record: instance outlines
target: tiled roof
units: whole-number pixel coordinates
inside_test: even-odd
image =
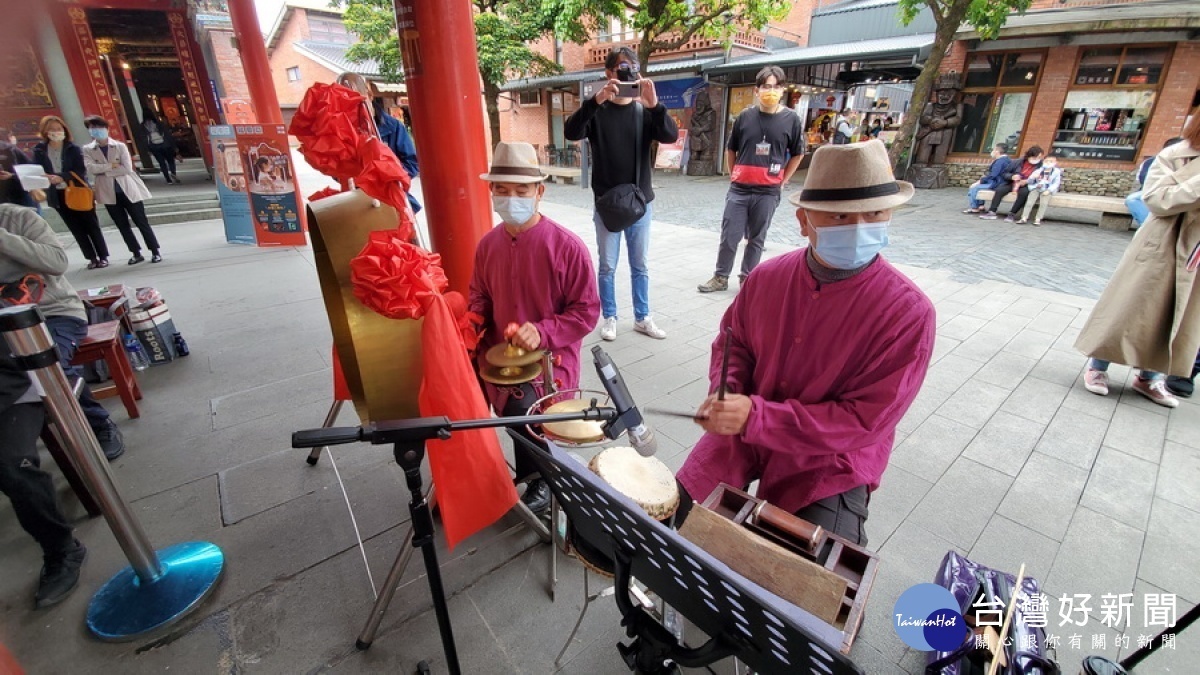
[[[717,63],[704,66],[705,72],[716,73],[737,71],[770,65],[785,67],[805,64],[828,63],[848,60],[858,60],[911,54],[915,56],[933,44],[934,34],[920,34],[812,47],[806,47],[782,50],[777,52],[733,59],[726,63]]]
[[[380,77],[379,65],[373,60],[358,62],[350,61],[345,54],[350,46],[310,41],[300,41],[292,44],[296,51],[313,59],[331,70],[339,73],[344,72],[354,72],[367,77]]]

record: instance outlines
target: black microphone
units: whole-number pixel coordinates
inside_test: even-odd
[[[653,432],[648,428],[629,391],[627,386],[615,364],[602,347],[597,345],[592,350],[595,367],[613,406],[617,411],[618,416],[604,427],[605,436],[615,440],[623,431],[627,431],[631,445],[640,455],[648,457],[654,455],[657,449],[657,442]]]

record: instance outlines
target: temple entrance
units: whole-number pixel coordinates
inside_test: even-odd
[[[101,59],[103,75],[114,95],[116,112],[124,137],[131,140],[145,170],[154,170],[156,166],[149,150],[149,132],[145,125],[148,119],[158,118],[174,141],[180,158],[202,158],[198,120],[185,79],[187,75],[181,61],[171,15],[163,12],[120,9],[87,9],[87,19]]]

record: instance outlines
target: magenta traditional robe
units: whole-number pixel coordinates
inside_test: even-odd
[[[738,436],[703,435],[677,476],[693,498],[703,501],[721,481],[740,488],[759,478],[758,496],[790,512],[861,485],[876,489],[890,457],[896,426],[918,392],[927,371],[935,339],[935,313],[932,303],[914,283],[880,257],[858,276],[821,286],[811,275],[803,249],[771,260],[757,267],[722,318],[721,327],[733,327],[727,390],[751,396],[752,408],[744,431]],[[710,367],[711,391],[715,391],[720,375],[722,337],[714,342]]]
[[[581,342],[596,326],[601,311],[591,253],[580,238],[544,215],[537,224],[513,237],[501,224],[485,235],[478,245],[470,288],[469,309],[485,317],[484,333],[477,350],[479,366],[487,365],[484,356],[489,347],[504,341],[503,331],[507,324],[532,322],[541,334],[542,348],[550,348],[563,362],[555,368],[555,377],[564,389],[577,388],[579,380]],[[488,383],[488,397],[497,413],[503,410],[508,391]]]

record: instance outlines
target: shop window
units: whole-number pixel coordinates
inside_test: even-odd
[[[1170,54],[1170,46],[1138,46],[1088,49],[1081,54],[1073,81],[1074,87],[1068,92],[1056,131],[1051,154],[1068,159],[1131,162],[1135,160],[1148,121],[1153,111],[1158,85]]]
[[[519,92],[519,103],[523,106],[537,106],[541,105],[541,90],[529,90]]]
[[[1067,159],[1124,161],[1131,162],[1135,160],[1140,142],[1155,101],[1155,90],[1080,90],[1068,92],[1051,154]]]
[[[290,82],[297,82],[301,80],[301,73],[299,67],[290,67],[286,69],[287,80]]]
[[[958,153],[987,154],[996,143],[1007,143],[1011,155],[1017,153],[1044,56],[1043,52],[975,53],[968,62],[964,92],[962,96],[963,120],[955,134],[952,151]]]

